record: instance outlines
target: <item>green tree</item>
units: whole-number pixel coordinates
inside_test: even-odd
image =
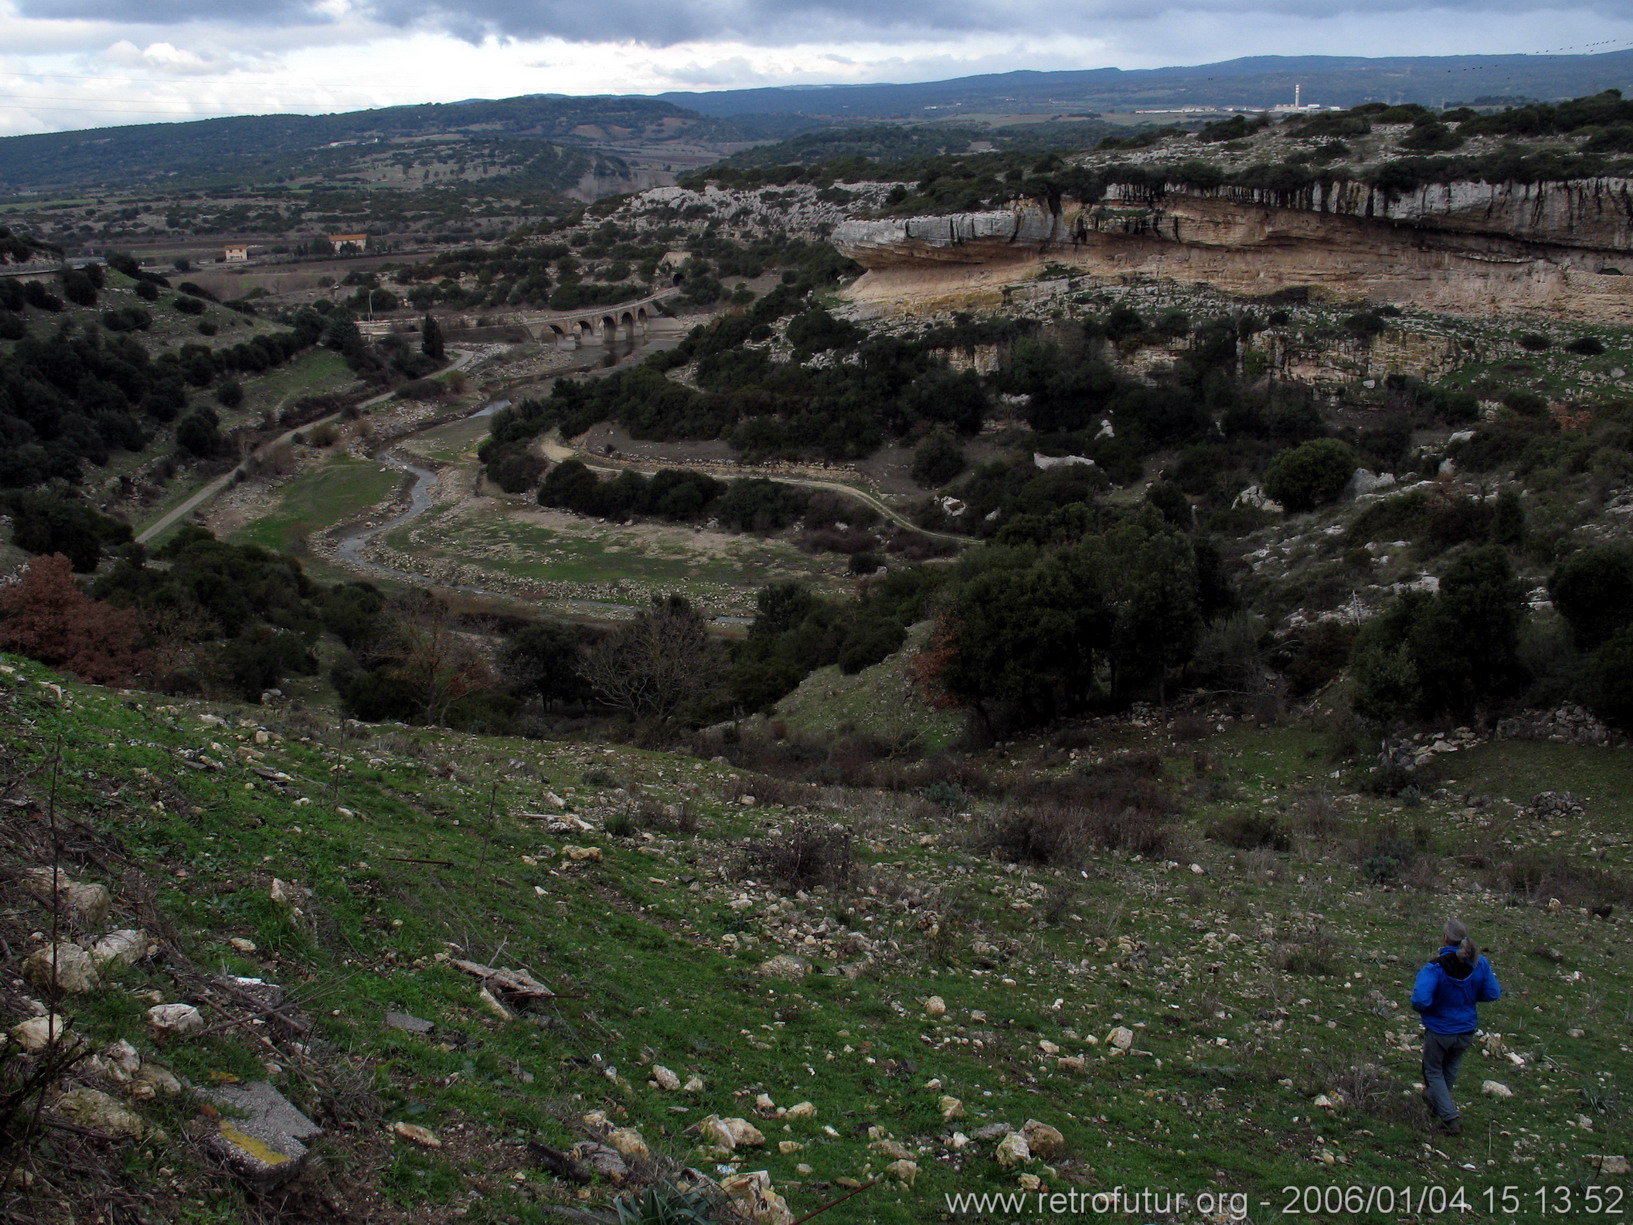
[[[1585,651],[1595,649],[1633,621],[1633,545],[1618,543],[1592,546],[1573,552],[1558,566],[1548,581],[1549,593],[1556,607],[1569,625],[1578,648]]]
[[[1315,439],[1284,450],[1273,458],[1264,475],[1263,486],[1266,495],[1283,505],[1290,512],[1302,512],[1335,501],[1348,482],[1356,466],[1355,456],[1348,446],[1334,439]]]
[[[440,362],[446,359],[445,341],[438,321],[428,312],[422,320],[421,335],[421,351],[428,357]]]
[[[911,476],[916,483],[926,488],[937,488],[945,485],[965,469],[966,462],[962,449],[949,429],[937,428],[927,435],[915,450],[911,467]]]

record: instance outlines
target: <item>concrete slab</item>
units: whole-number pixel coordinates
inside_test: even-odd
[[[289,1102],[268,1081],[224,1086],[203,1093],[224,1113],[218,1121],[218,1132],[207,1140],[210,1149],[244,1180],[262,1187],[278,1185],[297,1174],[308,1152],[304,1141],[321,1134],[322,1129]]]

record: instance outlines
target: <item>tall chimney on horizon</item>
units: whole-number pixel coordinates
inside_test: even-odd
[[[1301,83],[1295,83],[1295,100],[1294,105],[1295,109],[1301,109],[1301,92],[1302,88]]]

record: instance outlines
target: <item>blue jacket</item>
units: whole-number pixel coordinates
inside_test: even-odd
[[[1501,997],[1501,988],[1487,959],[1482,955],[1472,967],[1457,958],[1457,946],[1449,945],[1442,948],[1437,958],[1423,967],[1418,973],[1410,1001],[1412,1008],[1420,1013],[1425,1029],[1442,1034],[1459,1034],[1473,1032],[1478,1026],[1476,1003],[1495,1001]]]

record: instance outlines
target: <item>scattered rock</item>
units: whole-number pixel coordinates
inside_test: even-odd
[[[562,852],[563,857],[574,862],[603,862],[604,854],[600,847],[589,847],[571,844],[563,845]]]
[[[196,1007],[183,1003],[154,1005],[147,1010],[148,1023],[160,1037],[182,1036],[205,1028],[204,1018]]]
[[[700,1135],[706,1140],[728,1150],[740,1147],[758,1147],[765,1144],[765,1136],[756,1126],[741,1118],[723,1118],[712,1114],[699,1124]]]
[[[818,1112],[812,1103],[808,1101],[802,1101],[786,1109],[783,1118],[791,1120],[800,1120],[814,1118]]]
[[[1126,1051],[1131,1048],[1134,1036],[1132,1031],[1128,1028],[1123,1026],[1117,1026],[1110,1031],[1105,1038],[1105,1042],[1118,1051]]]
[[[386,1026],[408,1033],[422,1035],[431,1033],[435,1027],[433,1023],[410,1014],[388,1011],[385,1015],[384,1022]]]
[[[37,1053],[44,1050],[53,1042],[79,1042],[77,1036],[69,1032],[67,1019],[55,1014],[32,1018],[13,1027],[10,1031],[12,1037],[27,1053]]]
[[[783,1198],[773,1188],[768,1171],[761,1170],[739,1174],[724,1180],[720,1183],[721,1190],[732,1202],[739,1212],[745,1215],[756,1225],[792,1225],[794,1217]]]
[[[250,939],[239,937],[229,938],[228,944],[236,951],[246,955],[257,953],[257,946]]]
[[[1024,1164],[1031,1160],[1032,1155],[1026,1139],[1021,1133],[1012,1131],[999,1142],[995,1152],[995,1159],[1001,1167],[1010,1168]]]
[[[1003,1122],[995,1122],[974,1130],[971,1134],[974,1140],[986,1142],[1000,1139],[1012,1133],[1014,1129],[1010,1124]]]
[[[616,1183],[621,1182],[627,1177],[629,1172],[628,1165],[623,1156],[614,1149],[606,1145],[590,1141],[581,1141],[573,1147],[573,1155],[586,1164],[597,1173]]]
[[[90,950],[91,959],[98,967],[110,964],[133,964],[147,956],[151,943],[145,932],[138,929],[122,929],[107,934],[96,941]]]
[[[160,1095],[173,1096],[181,1093],[183,1086],[178,1077],[163,1065],[150,1061],[144,1061],[135,1074],[130,1092],[133,1097],[145,1099]]]
[[[1062,1133],[1054,1127],[1034,1119],[1029,1119],[1023,1124],[1020,1134],[1025,1140],[1031,1153],[1042,1160],[1049,1162],[1061,1156],[1065,1150],[1065,1139]]]
[[[965,1107],[959,1098],[948,1095],[940,1097],[938,1104],[943,1120],[949,1122],[965,1117]]]
[[[927,1016],[934,1018],[940,1018],[946,1014],[947,1008],[941,996],[931,996],[925,1001],[924,1010]]]
[[[303,1142],[322,1133],[322,1129],[287,1100],[269,1082],[262,1082],[218,1087],[204,1095],[230,1116],[219,1119],[217,1132],[206,1141],[207,1147],[244,1181],[260,1188],[274,1187],[291,1179],[303,1166],[308,1150]]]
[[[811,972],[812,964],[804,958],[787,954],[779,954],[762,963],[757,970],[763,976],[777,978],[789,981],[799,981]]]
[[[1533,797],[1526,809],[1528,816],[1539,819],[1556,819],[1583,815],[1586,811],[1586,805],[1582,800],[1568,792],[1544,791]]]
[[[25,884],[30,893],[49,906],[54,889],[64,914],[81,927],[91,929],[99,927],[105,922],[113,900],[107,888],[99,884],[77,881],[60,869],[42,867],[29,870],[24,874]]]
[[[1599,1158],[1598,1167],[1600,1174],[1613,1175],[1627,1175],[1630,1171],[1629,1159],[1624,1155],[1604,1155]]]
[[[1510,1088],[1500,1082],[1493,1080],[1485,1080],[1481,1086],[1481,1091],[1486,1094],[1503,1099],[1511,1098],[1515,1095]]]
[[[97,988],[100,983],[91,955],[77,945],[64,941],[35,950],[24,962],[22,969],[24,978],[37,989],[45,992],[56,991],[65,994],[80,994]]]
[[[675,1091],[681,1087],[681,1083],[677,1074],[667,1067],[660,1065],[654,1065],[651,1070],[651,1080],[661,1089],[667,1091]]]
[[[643,1138],[635,1128],[618,1128],[609,1133],[605,1141],[629,1161],[650,1160],[651,1152]]]
[[[397,1135],[423,1147],[432,1148],[440,1148],[443,1144],[432,1132],[422,1126],[402,1121],[396,1121],[391,1124],[390,1130]]]
[[[892,1162],[885,1168],[885,1173],[908,1187],[912,1187],[919,1172],[919,1167],[915,1161],[903,1158]]]

